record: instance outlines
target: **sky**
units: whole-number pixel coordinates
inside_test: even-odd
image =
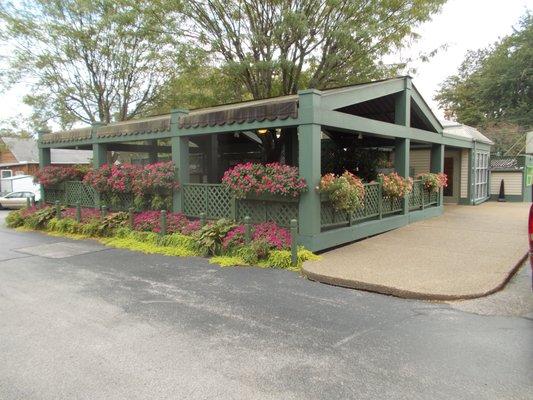
[[[467,51],[486,47],[502,37],[512,33],[512,27],[518,25],[518,21],[527,9],[533,10],[533,0],[449,0],[444,6],[440,14],[434,16],[433,20],[425,23],[416,30],[423,37],[411,49],[403,52],[402,56],[407,57],[421,53],[426,53],[442,45],[447,45],[446,50],[441,51],[427,63],[414,63],[413,66],[418,70],[413,74],[413,83],[438,117],[442,119],[443,113],[433,99],[441,83],[449,76],[455,74]]]
[[[518,21],[527,9],[533,10],[533,0],[448,0],[440,13],[434,16],[432,20],[420,26],[416,30],[422,38],[409,49],[401,51],[398,55],[405,58],[416,58],[416,54],[427,53],[440,46],[447,45],[446,49],[441,51],[427,63],[415,62],[410,65],[416,69],[416,73],[412,73],[414,84],[439,118],[444,115],[433,98],[443,80],[456,72],[467,51],[485,47],[493,43],[501,37],[510,34],[513,26],[517,26]],[[30,114],[30,109],[22,103],[22,98],[28,90],[27,85],[21,84],[6,92],[1,94],[0,120],[15,118],[19,113],[26,116]]]

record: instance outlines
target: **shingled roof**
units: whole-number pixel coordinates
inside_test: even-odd
[[[38,164],[39,160],[37,143],[33,138],[11,137],[1,137],[0,139],[5,145],[19,164]],[[57,149],[51,149],[51,162],[54,164],[89,164],[93,155],[91,150],[79,150]]]

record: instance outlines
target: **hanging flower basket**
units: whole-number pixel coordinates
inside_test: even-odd
[[[319,192],[328,196],[335,210],[345,212],[351,214],[364,207],[365,188],[361,179],[346,170],[342,175],[338,176],[331,173],[324,175],[321,179],[319,188]]]

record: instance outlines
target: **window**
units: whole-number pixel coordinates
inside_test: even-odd
[[[488,194],[489,155],[488,152],[476,152],[475,157],[475,166],[474,181],[475,185],[474,194],[474,200],[478,200],[486,198]]]
[[[12,170],[1,170],[0,173],[0,177],[1,179],[8,178],[12,176]]]

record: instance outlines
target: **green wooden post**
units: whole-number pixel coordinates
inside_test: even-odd
[[[395,171],[401,176],[405,178],[409,178],[409,163],[410,139],[405,139],[397,138],[396,141],[394,157]],[[409,197],[408,195],[404,197],[402,210],[403,214],[407,214],[409,211]]]
[[[100,126],[104,126],[104,124],[99,122],[92,123],[91,132],[92,142],[93,158],[92,160],[94,169],[97,169],[101,166],[107,163],[107,146],[102,143],[98,143],[97,131]],[[99,192],[95,192],[95,204],[100,204],[101,200],[102,200]]]
[[[26,208],[30,208],[31,204],[30,198],[28,197],[26,197]]]
[[[179,116],[188,114],[188,110],[182,110],[178,109],[171,112],[171,122],[170,129],[172,137],[171,138],[171,150],[172,160],[175,166],[175,179],[182,185],[189,182],[189,139],[185,136],[180,136],[179,123]],[[183,212],[182,196],[182,192],[178,188],[173,191],[173,212]]]
[[[435,173],[442,173],[444,170],[444,164],[445,146],[442,144],[433,144],[431,150],[430,168],[430,172]],[[437,201],[437,205],[443,205],[443,190],[441,189],[438,196]]]
[[[102,205],[101,210],[101,218],[102,220],[107,217],[107,212],[108,210],[106,205]]]
[[[202,227],[206,225],[206,215],[203,211],[201,214],[200,212],[200,222]]]
[[[60,220],[62,219],[61,210],[61,206],[59,200],[56,200],[55,203],[56,213],[56,217],[59,221]]]
[[[250,220],[251,220],[249,216],[245,216],[244,218],[245,234],[245,243],[248,244],[251,242],[251,225]]]
[[[411,78],[407,77],[405,78],[405,89],[397,94],[395,100],[395,124],[410,127],[411,105],[411,93],[412,85]],[[410,140],[406,139],[396,138],[394,158],[395,160],[395,169],[397,173],[403,177],[408,178],[409,176],[410,162],[409,158],[410,148]],[[409,194],[403,198],[403,214],[406,215],[409,211]]]
[[[34,207],[36,206],[35,195],[32,195],[30,200],[30,204],[33,208]]]
[[[291,262],[293,266],[297,266],[298,256],[298,245],[297,241],[298,223],[296,219],[292,219],[290,222],[291,244]]]
[[[300,236],[304,241],[312,242],[315,236],[320,235],[321,225],[321,210],[320,195],[316,189],[319,185],[321,176],[321,126],[315,122],[320,117],[316,114],[320,107],[321,92],[313,89],[307,90],[299,91],[299,117],[303,123],[298,126],[298,163],[300,176],[306,180],[307,184],[308,190],[300,196],[299,203],[299,232]]]
[[[133,230],[134,228],[134,213],[135,209],[132,207],[130,207],[128,211],[128,224],[130,229]]]
[[[77,201],[76,204],[76,220],[79,224],[81,221],[81,206],[79,201]]]
[[[162,210],[160,216],[160,235],[162,236],[166,235],[167,231],[167,212],[166,210]]]
[[[43,135],[48,132],[44,131],[38,131],[38,141],[39,163],[39,168],[43,168],[51,164],[51,148],[43,148],[41,143]],[[40,201],[44,203],[45,201],[45,191],[43,185],[40,185]]]

